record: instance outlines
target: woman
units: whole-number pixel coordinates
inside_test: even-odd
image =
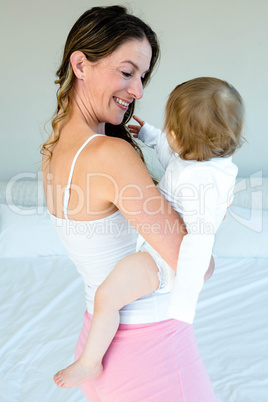
[[[133,112],[135,100],[140,99],[158,58],[159,50],[156,36],[150,27],[118,6],[106,7],[96,7],[84,13],[73,26],[66,41],[62,63],[57,73],[59,86],[57,111],[52,122],[53,131],[48,140],[43,146],[43,179],[48,209],[60,238],[85,282],[87,310],[84,316],[84,323],[76,348],[75,359],[79,357],[83,349],[90,324],[96,290],[118,261],[135,250],[137,231],[153,246],[172,268],[176,269],[179,249],[184,233],[181,219],[160,194],[154,185],[125,127]],[[81,388],[88,400],[106,402],[132,401],[216,401],[215,396],[197,348],[192,326],[166,317],[168,295],[151,294],[126,306],[121,310],[120,319],[121,325],[103,361],[104,371],[98,378],[81,384]]]

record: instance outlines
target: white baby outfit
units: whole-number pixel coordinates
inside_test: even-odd
[[[238,170],[231,157],[219,158],[213,158],[207,161],[183,160],[169,148],[165,133],[145,122],[139,133],[139,139],[148,146],[155,149],[157,156],[166,172],[158,184],[158,188],[172,206],[182,217],[187,229],[188,234],[183,238],[180,248],[176,276],[174,272],[153,248],[139,235],[137,242],[137,251],[148,251],[154,259],[158,267],[160,275],[160,286],[156,292],[163,293],[171,291],[171,295],[166,316],[190,323],[193,323],[198,297],[204,282],[204,276],[208,268],[211,258],[215,234],[224,217],[226,210],[232,202],[235,180]]]

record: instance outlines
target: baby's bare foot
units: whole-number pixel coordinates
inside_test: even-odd
[[[101,374],[103,370],[103,367],[101,363],[93,367],[88,366],[83,363],[79,360],[77,361],[55,374],[53,379],[54,379],[55,384],[59,387],[65,388],[69,388],[74,387],[88,380],[95,378]]]

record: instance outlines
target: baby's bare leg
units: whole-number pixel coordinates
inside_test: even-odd
[[[145,252],[139,252],[128,256],[121,260],[106,279],[99,287],[95,296],[93,317],[89,333],[83,353],[78,360],[65,369],[58,372],[54,377],[54,382],[59,386],[65,388],[73,387],[97,376],[102,373],[102,359],[115,335],[119,325],[119,310],[124,306],[156,290],[159,286],[158,269],[153,259],[149,253]]]

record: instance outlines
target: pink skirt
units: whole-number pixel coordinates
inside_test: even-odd
[[[114,339],[103,360],[104,370],[100,376],[93,380],[85,382],[81,386],[82,392],[90,402],[204,402],[216,402],[216,398],[210,381],[197,347],[192,325],[175,320],[169,320],[151,324],[121,325]],[[78,359],[84,347],[91,322],[91,315],[85,311],[83,326],[75,349],[75,359]]]

